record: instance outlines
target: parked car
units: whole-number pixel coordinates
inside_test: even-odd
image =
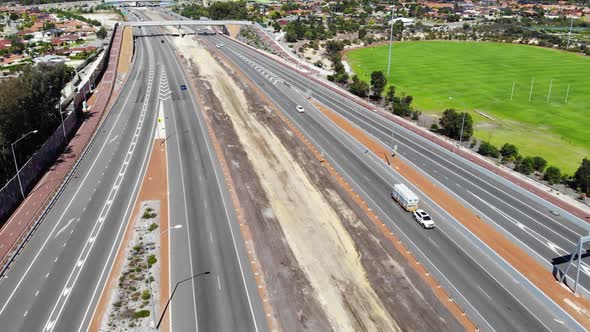
[[[296,108],[297,112],[302,113],[306,112],[305,111],[304,109],[301,105],[297,105]]]
[[[431,229],[435,227],[434,221],[432,219],[425,211],[421,209],[417,209],[413,214],[413,218],[424,228],[427,229]]]

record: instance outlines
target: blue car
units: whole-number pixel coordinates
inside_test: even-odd
[[[187,90],[187,86],[186,85],[182,85],[180,86],[181,90]]]

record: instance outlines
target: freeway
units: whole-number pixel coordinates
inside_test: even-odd
[[[209,275],[197,278],[181,286],[171,303],[171,331],[267,331],[266,318],[253,276],[235,213],[221,169],[205,127],[204,118],[191,88],[182,91],[181,85],[190,86],[167,37],[158,52],[157,57],[162,64],[161,75],[166,78],[170,91],[159,94],[164,108],[167,133],[170,219],[172,223],[185,225],[181,231],[171,231],[171,287],[177,281],[204,271],[211,271]]]
[[[366,153],[364,148],[333,125],[307,102],[305,96],[311,92],[312,96],[358,125],[383,142],[389,142],[393,127],[401,155],[424,172],[431,170],[438,172],[436,179],[448,177],[451,184],[456,176],[450,171],[467,162],[455,161],[455,166],[439,167],[441,161],[425,163],[435,158],[450,159],[440,150],[409,132],[404,131],[383,118],[379,118],[318,84],[274,62],[239,44],[218,36],[204,38],[215,44],[225,44],[220,50],[262,89],[325,154],[328,158],[386,223],[396,232],[453,296],[456,300],[481,327],[487,330],[556,330],[564,327],[561,322],[566,322],[572,330],[581,328],[571,317],[561,310],[553,310],[544,302],[550,300],[533,296],[527,287],[533,287],[523,278],[514,275],[502,260],[481,250],[481,243],[460,227],[459,223],[425,196],[425,206],[439,221],[439,227],[432,232],[424,233],[410,218],[391,202],[388,194],[393,183],[405,182],[375,156]],[[294,109],[298,103],[310,111],[300,116]],[[389,127],[386,137],[374,129],[376,125]],[[481,189],[473,189],[474,194],[483,195]],[[478,208],[485,209],[480,202]],[[518,191],[512,189],[514,196]]]
[[[138,51],[134,69],[122,90],[127,92],[120,95],[98,130],[94,140],[64,189],[34,234],[0,284],[0,323],[4,331],[74,331],[84,328],[107,274],[127,221],[143,175],[151,146],[156,121],[152,105],[147,102],[157,87],[153,73],[155,69],[153,51],[149,41],[142,41]],[[144,67],[149,70],[137,70]]]
[[[590,228],[587,223],[531,193],[435,144],[373,112],[369,112],[364,108],[321,85],[298,74],[262,56],[250,54],[249,59],[266,68],[269,72],[286,81],[305,93],[312,92],[311,95],[355,124],[388,147],[392,141],[399,146],[399,153],[405,160],[488,222],[493,225],[503,234],[521,247],[551,271],[554,264],[562,268],[566,258],[573,250],[580,236],[588,234]],[[590,268],[588,258],[584,258],[581,270],[580,285],[584,287],[590,287]],[[227,40],[216,37],[218,44]],[[574,275],[576,269],[570,269],[570,276]]]

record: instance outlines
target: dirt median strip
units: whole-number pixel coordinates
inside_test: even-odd
[[[121,242],[118,249],[117,254],[102,291],[96,306],[89,326],[88,331],[99,331],[103,322],[104,317],[111,302],[112,292],[117,286],[122,267],[126,256],[125,251],[132,236],[134,223],[133,220],[137,219],[141,209],[141,201],[156,200],[160,201],[160,223],[161,221],[160,233],[161,239],[165,239],[161,244],[161,279],[160,288],[161,292],[159,309],[155,314],[161,314],[162,304],[166,302],[169,296],[168,253],[168,240],[169,232],[163,231],[168,229],[168,185],[166,165],[166,150],[161,138],[155,141],[151,152],[148,165],[137,197],[135,201],[133,211],[129,219]],[[167,320],[168,314],[162,322],[162,330],[167,332],[168,328]],[[159,315],[155,318],[159,319]]]
[[[128,73],[131,67],[130,65],[132,61],[133,47],[133,28],[129,26],[124,27],[121,45],[120,54],[119,58],[120,60],[117,67],[117,73]]]
[[[255,93],[272,109],[287,126],[316,158],[324,165],[330,174],[352,199],[356,205],[358,205],[395,249],[407,260],[414,270],[426,283],[432,290],[436,297],[444,307],[446,307],[462,326],[468,331],[472,331],[478,329],[475,325],[465,314],[450,298],[422,266],[409,252],[378,217],[371,211],[366,203],[354,192],[350,186],[338,172],[324,160],[323,156],[285,116],[282,112],[275,107],[273,102],[261,91],[255,87],[252,87]],[[246,83],[249,79],[240,71],[232,65],[228,65],[234,68],[236,75],[242,79]],[[209,48],[221,58],[225,57],[214,48]]]
[[[500,234],[490,225],[482,220],[478,216],[455,199],[445,191],[430,181],[428,179],[399,158],[394,158],[392,164],[396,172],[418,187],[421,191],[445,210],[497,253],[573,317],[587,329],[590,329],[590,303],[587,299],[577,296],[557,282],[551,273],[544,268],[524,251]],[[386,162],[384,155],[388,149],[351,124],[345,119],[318,102],[314,101],[315,106],[337,125]]]
[[[252,273],[258,288],[258,294],[262,302],[263,309],[266,315],[266,319],[269,331],[283,331],[275,315],[269,299],[261,264],[258,260],[254,245],[252,232],[244,215],[241,211],[240,202],[234,189],[235,187],[228,163],[224,156],[223,149],[216,136],[210,120],[207,114],[205,105],[202,105],[202,101],[199,99],[194,76],[189,73],[186,68],[187,64],[186,60],[177,52],[174,53],[181,64],[181,67],[189,81],[189,83],[197,101],[200,109],[206,121],[207,130],[217,157],[221,165],[224,178],[230,194],[232,202],[239,225],[241,234],[246,248]]]

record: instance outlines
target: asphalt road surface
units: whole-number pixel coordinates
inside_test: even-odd
[[[500,258],[480,249],[482,244],[428,198],[423,196],[423,207],[436,218],[438,227],[431,231],[424,231],[392,202],[389,193],[393,183],[405,182],[375,156],[365,153],[365,149],[338,129],[305,99],[309,94],[358,125],[367,132],[388,145],[391,140],[391,128],[400,154],[407,161],[455,194],[459,199],[489,216],[491,221],[508,227],[510,222],[502,223],[501,219],[517,218],[533,228],[539,222],[520,215],[525,207],[530,215],[546,216],[547,206],[486,174],[467,162],[459,160],[410,132],[403,130],[389,121],[371,113],[320,85],[240,45],[219,36],[206,37],[213,44],[223,44],[220,50],[255,82],[324,152],[326,156],[343,174],[387,224],[399,234],[406,244],[437,277],[458,302],[483,329],[496,331],[517,330],[537,331],[563,329],[565,324],[572,328],[580,328],[562,309],[554,313],[546,304],[549,299],[532,296],[529,287],[534,287],[525,280],[519,280]],[[503,205],[495,211],[493,206],[503,200],[511,200],[516,208]],[[561,218],[559,227],[564,228],[563,224],[572,225],[570,229],[582,230],[567,219]],[[302,115],[296,112],[294,107],[299,104],[309,110]],[[543,226],[558,225],[553,219],[551,224]],[[510,213],[515,217],[503,217]]]
[[[177,60],[168,37],[157,52],[172,93],[162,95],[167,136],[166,140],[168,159],[170,219],[170,225],[182,224],[184,228],[171,231],[171,279],[173,288],[176,281],[207,271],[212,272],[180,285],[172,302],[172,331],[267,331],[266,319],[240,231],[228,190],[216,156],[206,130],[204,119],[186,77]],[[187,86],[186,90],[181,90],[181,85]]]
[[[140,41],[135,66],[119,97],[97,133],[96,137],[72,178],[16,261],[0,284],[0,325],[4,331],[75,331],[83,328],[88,322],[108,273],[129,216],[147,164],[147,157],[151,148],[155,124],[154,106],[143,101],[147,98],[153,98],[157,84],[156,77],[150,78],[156,67],[149,64],[153,59],[153,50],[148,41]]]

